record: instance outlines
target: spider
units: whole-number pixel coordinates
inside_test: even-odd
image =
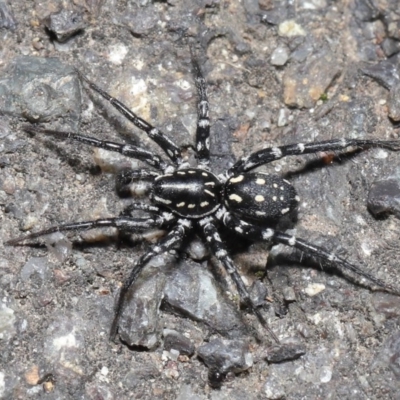
[[[91,146],[113,151],[144,162],[151,168],[123,171],[117,178],[117,187],[122,191],[128,191],[131,183],[142,180],[148,181],[151,185],[150,196],[151,204],[133,201],[119,217],[80,222],[66,223],[10,240],[7,245],[17,245],[27,240],[60,231],[83,230],[106,227],[114,227],[123,232],[140,233],[157,227],[168,232],[145,252],[136,262],[121,289],[115,304],[115,312],[110,331],[110,340],[115,339],[127,292],[148,262],[155,256],[177,249],[191,231],[200,232],[212,253],[219,261],[235,283],[241,301],[258,319],[275,341],[280,342],[252,300],[246,287],[220,236],[220,231],[225,228],[252,241],[266,241],[272,244],[283,244],[299,250],[307,255],[348,270],[370,281],[383,289],[400,296],[400,291],[337,255],[311,243],[272,228],[271,221],[276,221],[296,210],[300,200],[290,182],[276,175],[253,171],[260,166],[290,156],[344,150],[352,147],[361,148],[380,147],[395,151],[400,150],[400,140],[350,139],[345,138],[264,148],[239,159],[222,175],[215,175],[210,169],[210,132],[209,105],[206,83],[196,58],[192,54],[192,65],[198,96],[198,113],[195,151],[197,159],[197,167],[190,167],[183,158],[181,149],[162,132],[138,116],[124,105],[77,71],[81,80],[110,103],[114,108],[141,130],[163,150],[168,160],[146,149],[129,144],[122,144],[70,132],[55,131],[33,126],[23,127],[26,132],[34,134],[45,134],[62,139],[67,138]],[[135,210],[145,211],[149,217],[141,218],[132,216]]]

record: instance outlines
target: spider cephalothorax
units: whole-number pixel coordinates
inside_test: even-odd
[[[386,290],[399,294],[398,290],[364,271],[333,253],[298,238],[276,230],[269,225],[269,221],[278,219],[294,210],[299,200],[293,187],[288,181],[277,176],[259,172],[249,172],[259,166],[289,156],[328,151],[339,151],[351,147],[381,147],[396,151],[400,149],[400,142],[395,140],[334,139],[326,141],[294,144],[277,147],[267,147],[240,159],[224,174],[217,176],[210,171],[210,142],[209,105],[206,90],[206,83],[195,59],[193,65],[195,79],[199,100],[195,150],[198,162],[197,167],[191,168],[184,162],[180,148],[160,131],[139,117],[120,102],[105,92],[78,72],[79,76],[91,88],[112,104],[117,110],[158,144],[168,157],[168,161],[150,151],[133,145],[111,142],[70,132],[61,132],[29,126],[24,129],[28,132],[46,134],[61,138],[68,138],[89,145],[116,152],[140,160],[149,165],[149,169],[127,170],[120,174],[117,181],[118,191],[127,194],[131,182],[146,180],[151,185],[150,198],[152,203],[135,202],[129,205],[125,213],[119,217],[82,222],[64,224],[8,241],[11,245],[57,231],[82,230],[100,227],[115,227],[122,231],[130,233],[142,232],[154,228],[169,230],[167,234],[138,259],[121,289],[116,305],[110,336],[113,340],[118,330],[118,323],[124,304],[126,293],[148,261],[153,257],[179,247],[189,232],[195,230],[202,234],[211,251],[222,264],[235,283],[242,302],[251,310],[276,341],[279,341],[269,328],[260,310],[253,304],[246,287],[219,234],[220,229],[228,229],[251,240],[285,244],[323,261],[331,263],[353,272]],[[149,213],[147,218],[133,217],[135,209]]]

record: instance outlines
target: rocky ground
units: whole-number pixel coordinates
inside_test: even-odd
[[[158,151],[154,144],[82,83],[75,72],[75,68],[159,128],[181,146],[191,161],[196,125],[196,93],[191,66],[190,44],[195,50],[208,84],[212,126],[212,172],[221,173],[240,157],[263,147],[344,137],[355,138],[398,139],[400,115],[400,11],[397,1],[268,0],[163,2],[106,0],[44,1],[0,1],[0,300],[0,396],[5,399],[354,399],[397,399],[400,395],[400,297],[380,291],[368,281],[306,257],[281,245],[270,248],[267,243],[247,243],[233,235],[224,235],[230,251],[265,318],[282,343],[278,347],[251,314],[239,310],[237,290],[196,235],[176,254],[152,259],[130,294],[115,343],[108,340],[115,296],[136,259],[164,232],[152,231],[143,240],[123,238],[112,229],[46,237],[35,246],[5,247],[6,240],[59,223],[117,216],[130,201],[115,194],[115,174],[123,168],[140,168],[142,163],[72,142],[23,132],[23,125],[34,124],[120,142],[129,142]],[[383,149],[371,149],[357,154],[321,154],[285,158],[260,169],[283,175],[294,184],[301,199],[296,224],[288,220],[281,229],[333,251],[376,277],[399,288],[400,186],[400,154]],[[217,371],[225,378],[218,389],[215,381]]]

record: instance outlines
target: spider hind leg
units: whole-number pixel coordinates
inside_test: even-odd
[[[384,290],[396,295],[400,296],[400,291],[390,284],[383,281],[364,271],[360,268],[322,247],[314,245],[304,240],[275,230],[271,228],[263,228],[253,225],[241,220],[229,212],[225,212],[218,217],[224,224],[228,228],[237,232],[243,236],[255,240],[259,240],[270,241],[277,244],[280,243],[298,249],[307,255],[336,266],[346,271],[349,271],[375,284]]]

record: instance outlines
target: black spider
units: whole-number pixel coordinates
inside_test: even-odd
[[[296,209],[299,199],[294,188],[288,181],[277,176],[259,172],[249,172],[259,166],[288,156],[345,149],[351,147],[381,147],[391,150],[400,150],[400,141],[351,139],[344,138],[318,142],[294,144],[262,149],[238,160],[223,176],[217,176],[210,171],[210,142],[209,103],[207,98],[206,85],[197,61],[193,60],[194,76],[199,98],[196,140],[197,168],[191,168],[182,158],[181,150],[175,143],[156,128],[136,115],[123,104],[105,92],[78,72],[79,76],[95,91],[112,104],[117,110],[161,147],[171,161],[167,161],[158,155],[137,146],[106,141],[70,132],[62,132],[33,127],[25,127],[26,132],[48,134],[60,138],[68,138],[92,146],[120,153],[147,163],[152,169],[127,170],[118,176],[117,186],[121,192],[127,191],[132,181],[147,180],[152,184],[150,198],[153,204],[139,203],[130,204],[124,215],[114,218],[64,224],[8,241],[8,245],[15,245],[27,239],[32,239],[58,231],[83,230],[102,227],[115,227],[122,231],[130,233],[141,232],[154,228],[160,228],[170,231],[138,259],[120,291],[109,338],[114,339],[118,329],[118,323],[124,304],[127,292],[149,260],[153,257],[179,247],[189,232],[196,229],[202,233],[211,251],[222,264],[235,283],[242,302],[256,315],[260,322],[278,343],[278,339],[270,329],[260,311],[252,302],[247,289],[218,232],[223,226],[250,240],[284,244],[300,250],[305,254],[350,270],[384,289],[399,295],[399,291],[335,254],[301,239],[273,229],[270,222],[276,220]],[[135,218],[130,215],[135,209],[148,212],[148,218]]]

